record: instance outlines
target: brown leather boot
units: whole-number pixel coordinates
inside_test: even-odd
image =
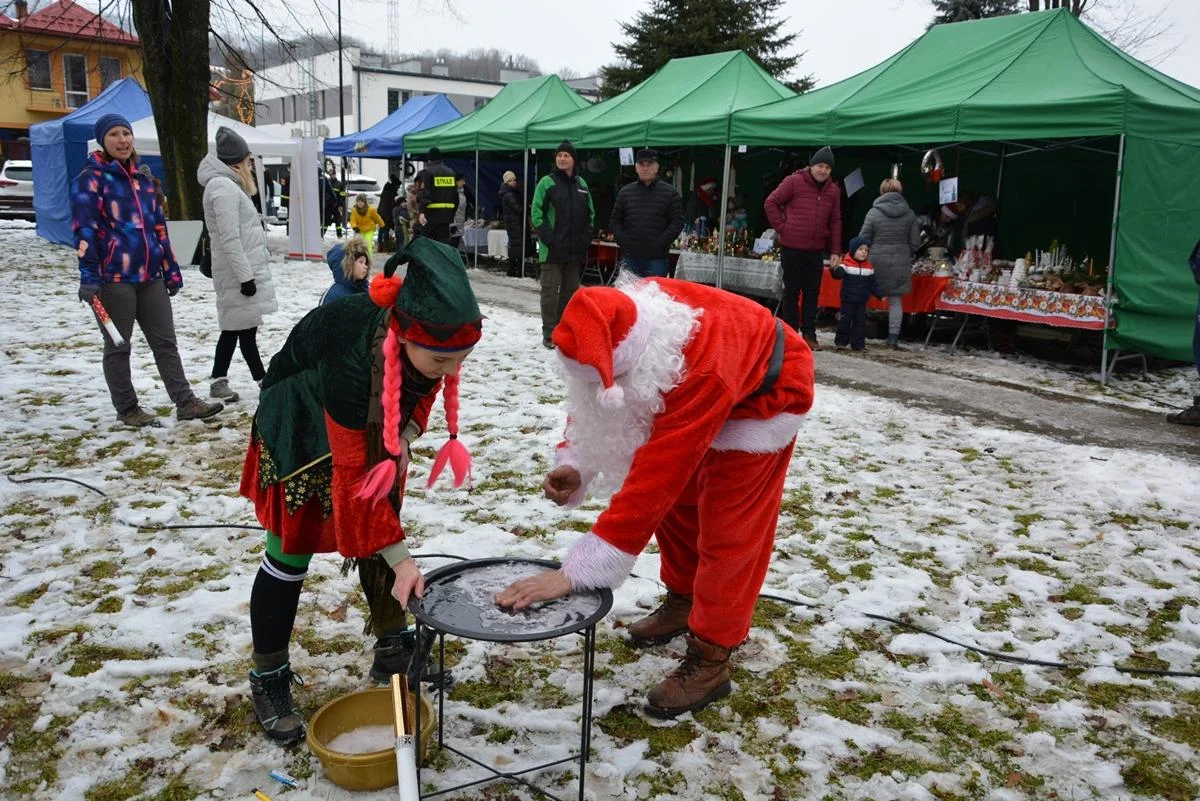
[[[657,609],[645,617],[630,625],[628,629],[632,645],[639,647],[663,644],[688,630],[688,620],[692,605],[692,596],[679,594],[669,591]]]
[[[815,334],[803,334],[802,337],[809,346],[812,351],[820,351],[824,348],[819,344]]]
[[[731,691],[729,659],[732,649],[715,645],[689,633],[686,638],[687,650],[679,666],[671,674],[648,693],[646,711],[650,715],[661,718],[673,718],[685,712],[701,709],[712,702],[728,695]]]

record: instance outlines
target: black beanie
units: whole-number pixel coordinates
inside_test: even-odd
[[[573,160],[577,159],[575,147],[572,142],[568,140],[564,140],[558,147],[555,152],[555,155],[565,152],[571,156]]]
[[[251,154],[246,142],[238,133],[226,127],[220,126],[215,134],[216,150],[217,158],[226,165],[235,165],[243,161]]]
[[[824,146],[817,151],[809,160],[809,167],[819,164],[825,164],[832,168],[834,167],[834,157],[833,152],[830,147]]]
[[[433,147],[428,150],[427,160],[432,162],[441,161],[442,159],[442,153],[438,147]]]

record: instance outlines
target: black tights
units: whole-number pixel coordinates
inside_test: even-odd
[[[214,365],[211,378],[216,379],[226,377],[231,363],[235,347],[240,345],[241,352],[251,373],[252,379],[258,381],[264,377],[266,372],[259,352],[256,340],[257,327],[240,330],[222,330],[217,344]]]

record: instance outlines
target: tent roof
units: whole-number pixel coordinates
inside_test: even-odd
[[[32,142],[47,144],[53,141],[74,141],[83,144],[92,138],[92,127],[98,118],[109,113],[121,113],[128,119],[134,119],[151,113],[150,100],[144,88],[131,76],[114,82],[92,100],[63,117],[44,123],[33,124],[29,129]]]
[[[341,137],[325,139],[323,150],[326,155],[381,158],[400,158],[404,151],[404,139],[406,135],[434,127],[461,117],[461,113],[443,94],[415,96],[386,118],[362,131]]]
[[[838,83],[768,106],[737,112],[732,119],[732,140],[737,144],[767,145],[822,144],[856,145],[1010,139],[1036,139],[1133,134],[1166,141],[1200,144],[1200,90],[1172,79],[1133,59],[1105,40],[1064,9],[935,26],[903,50],[874,67]]]
[[[731,112],[793,97],[794,93],[772,77],[749,56],[740,50],[699,56],[673,59],[646,80],[622,94],[555,119],[531,125],[528,130],[528,146],[533,147],[553,147],[567,137],[578,147],[588,148],[651,145],[708,145],[729,143],[729,121]]]
[[[406,151],[421,154],[434,145],[444,152],[463,152],[479,150],[518,150],[526,148],[526,128],[532,123],[553,118],[592,105],[553,74],[511,82],[483,106],[467,116],[408,137],[405,141]]]
[[[286,139],[271,135],[255,127],[216,113],[210,110],[207,115],[207,141],[210,152],[215,152],[215,132],[222,126],[232,129],[246,141],[251,153],[261,156],[280,156],[289,157],[299,153],[300,144],[298,139]],[[135,146],[140,155],[160,155],[161,151],[154,116],[146,116],[132,121]]]

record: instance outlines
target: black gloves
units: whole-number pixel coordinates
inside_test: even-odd
[[[167,286],[167,292],[169,297],[173,297],[177,295],[181,288],[180,285]]]
[[[256,294],[256,285],[254,279],[249,280],[241,283],[240,290],[241,294],[248,297]]]
[[[100,285],[81,283],[78,292],[78,299],[82,302],[90,305],[93,298],[99,293]]]

